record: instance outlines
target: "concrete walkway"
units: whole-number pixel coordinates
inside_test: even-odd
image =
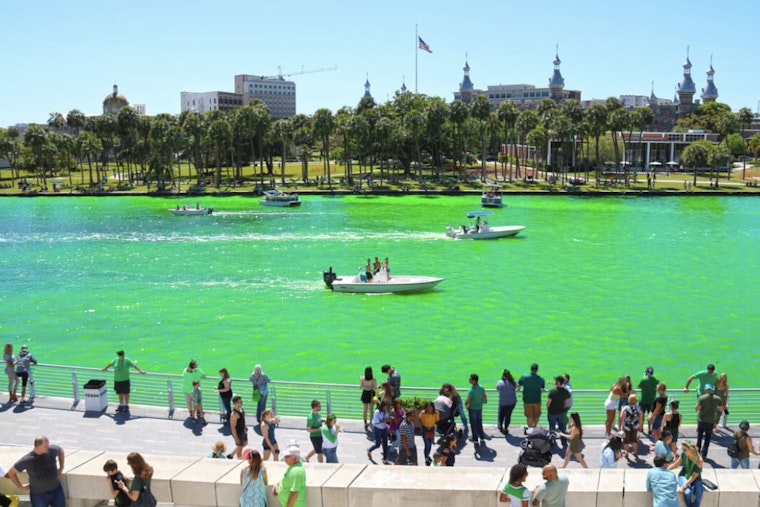
[[[33,405],[3,404],[0,408],[0,445],[18,445],[32,450],[34,438],[41,434],[48,436],[51,442],[67,449],[77,449],[150,453],[154,454],[207,456],[216,440],[223,440],[231,451],[234,446],[229,430],[220,424],[218,414],[207,413],[208,424],[204,426],[185,420],[185,410],[179,410],[176,419],[169,418],[167,409],[143,406],[132,406],[130,416],[114,412],[115,406],[111,404],[104,414],[84,412],[84,402],[73,408],[69,400],[43,397],[36,399]],[[484,446],[476,446],[468,440],[460,439],[460,447],[456,462],[457,466],[493,466],[507,468],[518,462],[523,429],[520,425],[524,420],[516,410],[510,430],[512,434],[505,437],[498,432],[494,424],[485,424],[485,432],[489,437]],[[365,449],[373,443],[365,432],[361,421],[339,420],[344,432],[339,439],[338,456],[340,463],[369,464]],[[283,450],[291,440],[298,440],[302,450],[308,452],[311,447],[305,428],[306,407],[303,418],[284,417],[275,436]],[[714,434],[705,467],[728,468],[730,461],[725,450],[736,427],[720,429]],[[590,468],[598,468],[604,430],[602,426],[584,427],[585,459]],[[640,434],[640,460],[620,461],[618,467],[649,468],[654,455],[647,449],[651,442],[648,436]],[[248,412],[249,446],[261,450],[262,437],[250,427],[256,415]],[[696,426],[681,427],[681,438],[696,440]],[[563,464],[564,450],[554,454],[553,463],[559,467]],[[418,436],[416,442],[421,457],[423,447],[422,438]],[[381,449],[373,453],[376,464],[381,462]],[[750,433],[756,444],[759,440],[752,426]],[[572,458],[569,468],[581,468]],[[757,458],[752,456],[752,468],[756,467]],[[13,463],[1,463],[8,468]]]

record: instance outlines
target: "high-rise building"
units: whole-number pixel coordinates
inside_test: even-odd
[[[287,80],[280,76],[272,77],[249,75],[236,75],[234,79],[235,83],[235,92],[243,96],[243,105],[247,105],[255,99],[260,99],[267,107],[271,115],[276,118],[293,117],[296,113],[296,86],[295,82]]]

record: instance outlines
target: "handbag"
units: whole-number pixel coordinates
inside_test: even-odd
[[[252,400],[253,402],[257,402],[261,400],[262,398],[262,396],[258,388],[254,386],[252,396]]]
[[[157,501],[155,497],[149,489],[143,488],[138,496],[137,500],[133,501],[131,505],[135,507],[156,507]]]

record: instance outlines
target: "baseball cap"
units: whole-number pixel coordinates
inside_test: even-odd
[[[281,457],[284,458],[290,456],[294,456],[300,459],[300,447],[296,445],[289,445],[282,454]]]
[[[646,369],[646,375],[652,375],[654,371],[652,367],[651,366]]]
[[[743,420],[739,425],[739,427],[740,429],[745,431],[749,430],[750,424],[747,420]]]
[[[713,390],[713,385],[711,384],[705,384],[704,386],[704,390]]]

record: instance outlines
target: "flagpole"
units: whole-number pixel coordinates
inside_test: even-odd
[[[415,78],[415,94],[419,93],[418,92],[418,46],[418,26],[419,25],[415,24]]]

